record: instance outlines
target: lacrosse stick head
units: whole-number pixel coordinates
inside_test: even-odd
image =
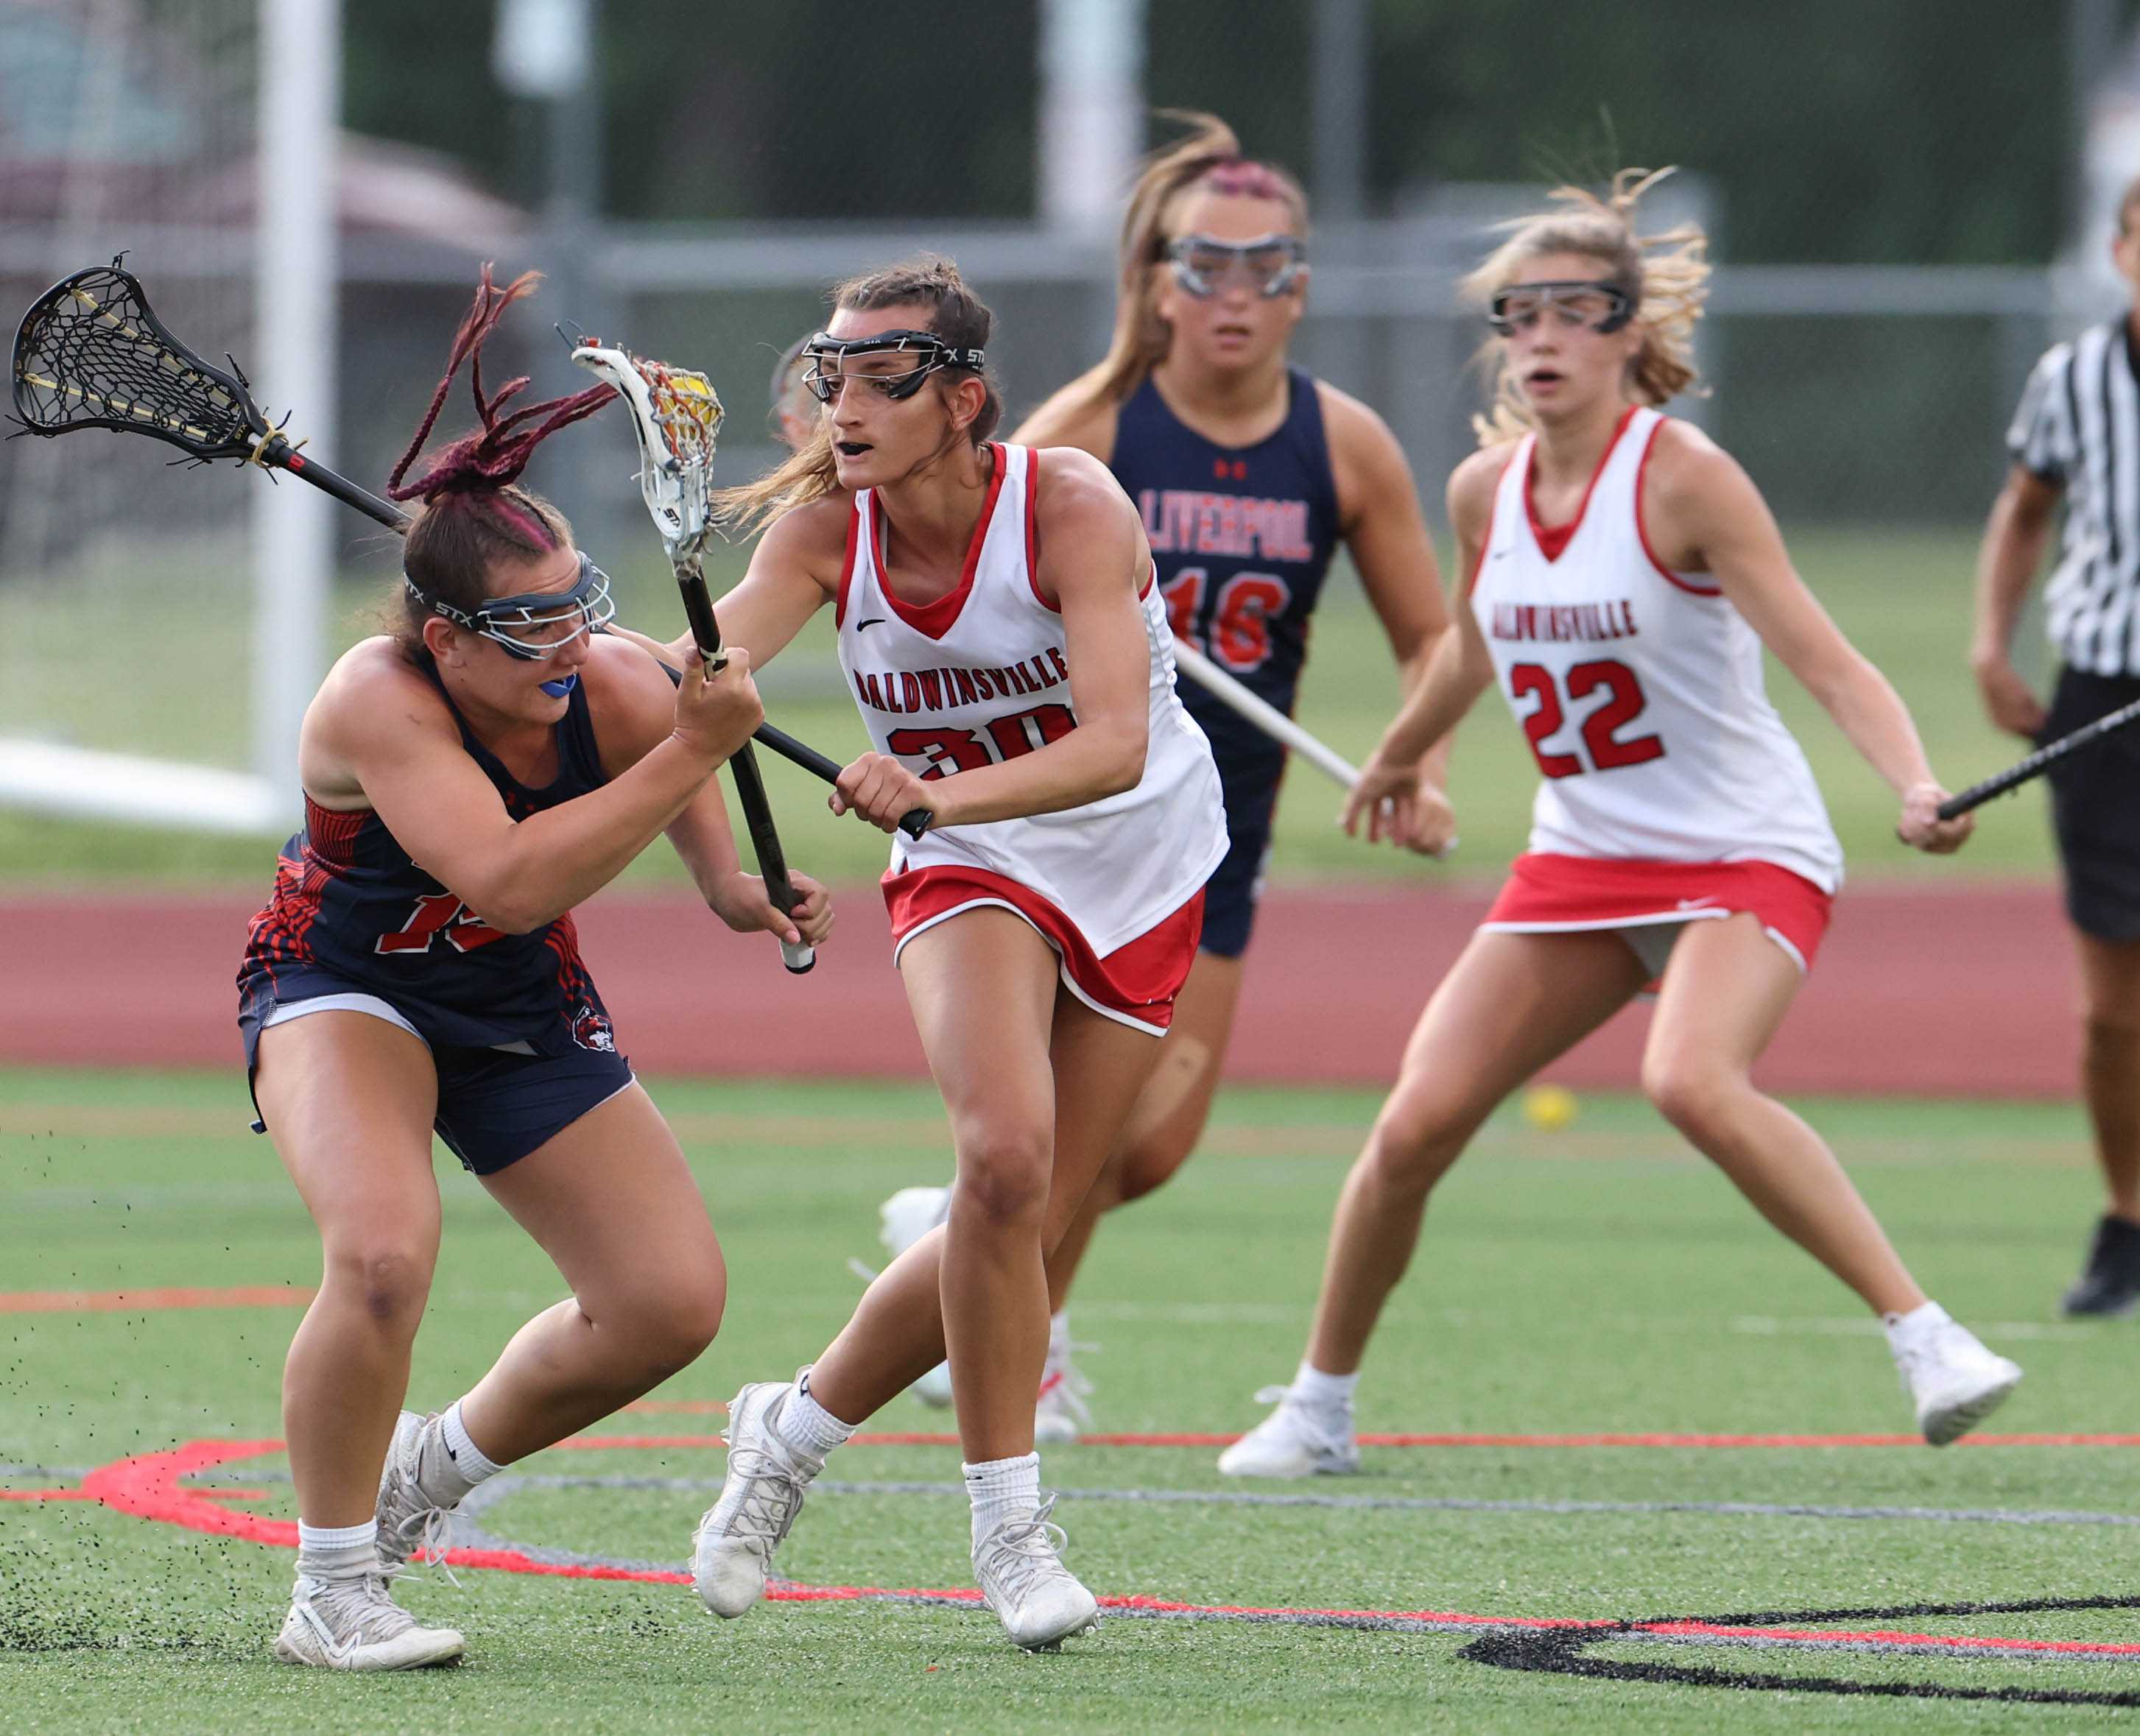
[[[725,412],[707,376],[586,341],[574,346],[572,360],[616,389],[630,411],[640,455],[639,478],[642,497],[673,565],[701,554],[714,533],[710,501],[716,437]]]
[[[155,316],[139,279],[115,262],[74,272],[44,292],[25,314],[16,335],[12,365],[12,405],[26,431],[48,437],[91,426],[141,434],[167,442],[198,460],[254,459],[275,434],[239,374],[212,366],[177,339]]]

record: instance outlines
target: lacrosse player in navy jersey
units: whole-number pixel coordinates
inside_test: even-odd
[[[434,424],[452,379],[533,277],[498,292],[488,272],[429,414],[393,477],[395,498],[421,502],[405,537],[401,606],[391,629],[342,656],[306,714],[300,751],[307,827],[285,847],[271,901],[255,919],[239,977],[240,1015],[256,1105],[323,1238],[323,1279],[291,1346],[283,1384],[284,1425],[300,1514],[297,1589],[276,1654],[289,1663],[366,1671],[422,1667],[460,1656],[460,1633],[421,1625],[388,1596],[391,1576],[418,1549],[438,1545],[449,1511],[485,1476],[597,1420],[690,1363],[713,1337],[725,1301],[722,1252],[673,1134],[634,1077],[578,952],[570,911],[665,831],[729,925],[818,941],[831,924],[823,890],[798,875],[792,924],[741,870],[713,774],[763,718],[744,655],[710,678],[690,659],[677,688],[641,647],[594,631],[609,618],[608,587],[552,507],[511,484],[542,437],[601,407],[606,387],[502,419],[478,389],[483,431],[449,445],[413,486],[399,486]],[[400,1411],[439,1245],[441,1209],[431,1160],[434,1130],[555,1261],[572,1295],[525,1324],[474,1390],[438,1416]]]
[[[1190,134],[1150,160],[1132,192],[1123,230],[1117,324],[1107,358],[1044,403],[1014,437],[1033,447],[1075,446],[1106,462],[1141,512],[1176,640],[1193,645],[1270,705],[1293,713],[1311,620],[1337,546],[1344,543],[1408,684],[1450,624],[1413,478],[1391,432],[1367,406],[1288,363],[1287,346],[1307,302],[1307,199],[1289,174],[1243,157],[1234,132],[1213,115],[1195,115]],[[1223,782],[1230,847],[1206,886],[1203,936],[1158,1063],[1115,1154],[1048,1267],[1054,1314],[1038,1419],[1042,1439],[1075,1439],[1090,1386],[1073,1365],[1065,1302],[1092,1231],[1103,1214],[1155,1190],[1176,1173],[1200,1140],[1230,1035],[1286,762],[1284,748],[1191,681],[1177,682],[1181,701],[1210,738]],[[885,1203],[885,1238],[895,1253],[940,1219],[947,1190],[911,1187]],[[1453,838],[1453,820],[1441,793],[1445,747],[1424,768],[1412,849],[1438,855]],[[949,1403],[949,1385],[940,1371],[915,1389],[925,1402]]]

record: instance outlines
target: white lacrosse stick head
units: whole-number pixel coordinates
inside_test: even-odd
[[[704,374],[677,369],[591,341],[573,349],[572,360],[616,389],[629,410],[640,453],[639,480],[642,496],[672,563],[699,555],[714,533],[710,506],[711,478],[716,438],[724,412],[714,389]]]

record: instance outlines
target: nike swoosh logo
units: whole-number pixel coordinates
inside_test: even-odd
[[[872,617],[859,622],[856,630],[858,634],[870,626],[883,623],[886,618],[883,617]]]
[[[1712,895],[1693,899],[1681,898],[1677,902],[1677,908],[1681,910],[1695,910],[1714,905],[1715,900]]]

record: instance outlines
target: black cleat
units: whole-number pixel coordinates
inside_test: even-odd
[[[2099,1221],[2085,1268],[2063,1298],[2062,1311],[2067,1317],[2118,1316],[2131,1312],[2140,1300],[2140,1224],[2108,1214]]]

